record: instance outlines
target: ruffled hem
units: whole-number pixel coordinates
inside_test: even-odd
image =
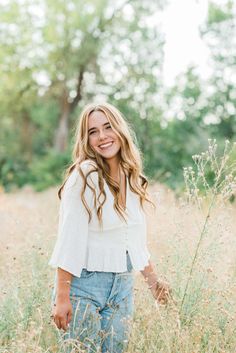
[[[121,248],[110,248],[106,249],[97,247],[94,247],[90,246],[87,250],[87,256],[86,267],[88,271],[92,271],[115,272],[123,272],[127,271],[126,258],[126,253],[125,249]]]
[[[80,277],[83,267],[84,266],[72,266],[67,263],[59,262],[52,259],[51,259],[48,263],[51,267],[56,269],[59,268],[60,268],[68,272],[77,277]]]
[[[86,267],[88,271],[116,272],[127,272],[127,263],[126,248],[110,248],[106,249],[97,247],[90,246],[87,250]],[[132,266],[134,270],[139,271],[143,270],[148,264],[151,255],[150,254],[146,247],[140,248],[127,248],[129,253]]]

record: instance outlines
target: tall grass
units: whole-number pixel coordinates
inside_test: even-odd
[[[194,166],[184,168],[184,178],[186,186],[186,192],[183,198],[177,203],[177,207],[182,209],[182,214],[186,214],[194,230],[192,239],[183,236],[186,219],[178,220],[178,231],[174,234],[169,236],[169,254],[159,265],[161,273],[165,273],[170,279],[176,300],[166,307],[156,307],[150,302],[151,308],[143,305],[146,300],[146,294],[138,295],[136,316],[130,352],[205,353],[236,353],[236,273],[235,269],[236,257],[235,232],[230,233],[227,227],[227,213],[232,211],[231,200],[236,190],[236,162],[235,144],[231,145],[226,140],[223,155],[218,154],[216,140],[209,140],[208,150],[199,155],[193,156]],[[227,257],[230,253],[230,262],[226,263],[229,258],[225,258],[224,253]]]
[[[132,334],[131,334],[128,353],[236,353],[236,258],[235,231],[230,221],[235,213],[235,206],[230,201],[235,193],[236,179],[235,146],[226,141],[223,155],[219,154],[215,140],[209,140],[208,150],[200,155],[193,156],[193,165],[184,169],[184,178],[187,192],[171,206],[176,208],[174,213],[166,206],[170,222],[175,223],[174,231],[168,231],[169,224],[165,224],[167,231],[163,237],[167,249],[162,257],[156,253],[152,253],[154,261],[157,265],[158,271],[170,282],[175,300],[165,307],[156,305],[142,277],[138,275],[135,282],[135,309]],[[50,304],[54,273],[47,264],[53,244],[47,240],[46,233],[41,245],[30,248],[20,255],[18,266],[9,268],[1,267],[0,322],[0,353],[58,353],[64,351],[59,332],[50,319]]]

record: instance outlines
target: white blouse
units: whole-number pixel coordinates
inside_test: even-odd
[[[85,199],[92,213],[92,218],[89,224],[88,213],[83,204],[80,195],[84,183],[82,178],[79,173],[75,168],[70,175],[65,184],[62,194],[59,212],[59,220],[57,240],[49,263],[53,268],[59,267],[80,278],[83,267],[90,271],[123,272],[127,271],[126,254],[126,249],[129,253],[131,262],[134,270],[142,270],[147,266],[150,255],[146,245],[147,233],[146,220],[146,216],[139,203],[139,196],[131,191],[129,186],[128,177],[126,177],[126,211],[128,215],[127,223],[119,216],[113,207],[114,198],[106,182],[104,180],[104,186],[107,198],[103,206],[103,228],[100,228],[95,209],[93,206],[93,193],[88,186],[85,190]],[[92,181],[97,193],[99,191],[97,171],[89,174],[88,181]],[[90,160],[86,160],[81,163],[82,172],[86,175],[91,168],[94,162]]]

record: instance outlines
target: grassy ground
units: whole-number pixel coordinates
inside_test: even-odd
[[[158,274],[170,282],[176,302],[166,307],[157,307],[140,273],[135,274],[135,312],[128,353],[236,353],[236,243],[235,230],[236,208],[228,203],[222,204],[212,209],[199,247],[199,237],[204,226],[209,204],[206,200],[201,212],[196,205],[187,203],[182,199],[177,200],[172,193],[157,183],[150,189],[157,205],[156,211],[148,210],[148,246]],[[35,193],[27,188],[13,194],[0,194],[0,209],[1,231],[0,248],[1,252],[0,267],[0,353],[55,353],[61,352],[59,334],[50,318],[50,300],[54,277],[54,270],[47,265],[56,238],[59,203],[56,194],[57,189],[53,188],[41,193]],[[198,246],[198,252],[193,265],[193,260]]]

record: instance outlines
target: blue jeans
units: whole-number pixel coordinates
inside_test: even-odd
[[[132,324],[134,306],[133,295],[133,286],[134,280],[133,269],[128,252],[126,252],[127,258],[127,271],[118,273],[110,272],[89,271],[83,269],[80,277],[72,276],[70,292],[70,298],[73,309],[73,315],[68,330],[62,334],[63,342],[66,346],[66,353],[73,353],[80,352],[93,353],[97,352],[106,353],[122,353],[127,347]],[[56,286],[54,286],[52,300],[55,301],[56,291]]]

